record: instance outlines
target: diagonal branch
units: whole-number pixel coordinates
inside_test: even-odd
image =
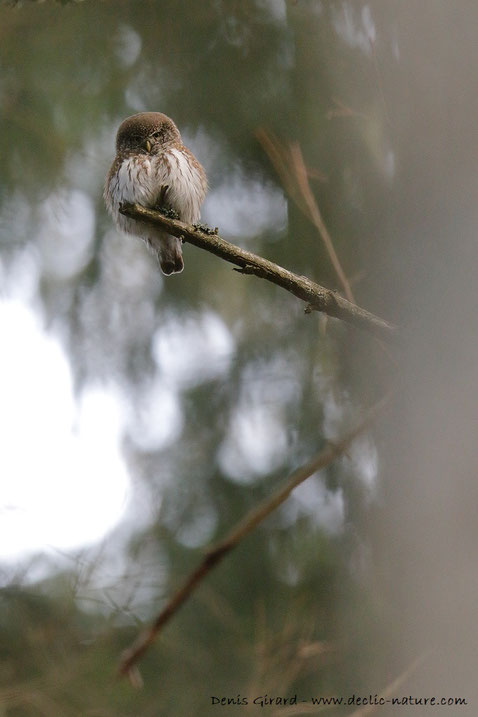
[[[136,664],[155,640],[165,625],[172,617],[214,567],[267,517],[283,503],[295,488],[316,472],[326,467],[345,452],[354,439],[367,428],[388,401],[392,394],[388,393],[368,411],[358,425],[336,443],[330,443],[312,459],[294,472],[288,479],[283,486],[244,516],[221,542],[209,549],[200,563],[171,598],[150,627],[140,634],[132,646],[123,653],[119,669],[120,674],[129,676],[134,683],[138,681]]]
[[[157,225],[172,235],[180,238],[200,248],[204,249],[237,266],[240,273],[255,275],[283,288],[307,303],[306,311],[321,311],[332,317],[340,319],[355,327],[369,331],[377,337],[390,341],[397,335],[397,327],[369,312],[344,298],[337,293],[318,284],[303,276],[295,274],[264,258],[228,242],[213,232],[165,216],[156,210],[146,208],[137,204],[123,204],[120,208],[121,213],[131,218]]]
[[[432,651],[430,649],[426,649],[408,665],[404,671],[399,675],[381,692],[380,697],[385,698],[389,698],[398,692],[398,690],[406,681],[430,655]],[[381,705],[376,703],[361,708],[353,712],[349,717],[365,717],[376,712]]]
[[[264,148],[280,177],[286,191],[300,209],[310,220],[317,230],[325,246],[331,262],[347,299],[351,302],[355,302],[351,287],[336,252],[330,235],[323,219],[309,182],[311,171],[305,164],[299,142],[294,142],[284,145],[275,134],[259,126],[255,133],[258,140]],[[319,178],[324,178],[319,172]]]
[[[309,216],[312,222],[317,229],[324,243],[334,269],[339,279],[344,291],[346,297],[349,301],[354,302],[354,298],[350,284],[346,276],[336,252],[330,235],[324,221],[317,203],[310,187],[305,164],[299,144],[296,142],[290,145],[290,153],[295,171],[296,179],[305,202]]]

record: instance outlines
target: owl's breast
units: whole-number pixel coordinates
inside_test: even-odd
[[[157,182],[150,158],[144,155],[138,157],[124,159],[119,165],[116,172],[112,176],[110,182],[110,191],[114,202],[118,204],[122,202],[133,202],[148,206],[153,206],[157,195]]]
[[[145,155],[140,155],[133,157],[117,157],[110,170],[105,186],[104,197],[107,208],[119,228],[128,233],[135,234],[144,238],[148,235],[147,227],[140,222],[126,217],[119,212],[119,208],[122,203],[137,203],[147,207],[154,207],[158,193],[157,178],[149,156]]]
[[[180,219],[187,223],[194,223],[200,219],[200,208],[207,190],[207,179],[203,168],[190,151],[185,146],[179,147],[174,147],[164,151],[157,159],[156,172],[161,179],[159,184],[167,184],[168,188],[166,195],[166,204],[178,212]]]
[[[106,205],[118,226],[124,231],[146,237],[153,231],[151,226],[126,217],[118,211],[121,203],[135,203],[152,208],[156,206],[163,187],[168,187],[164,196],[164,203],[179,213],[179,218],[189,224],[198,221],[200,217],[200,208],[207,190],[207,179],[203,168],[187,148],[182,146],[169,148],[157,154],[151,155],[142,154],[128,157],[117,157],[110,170],[106,183],[104,194]]]

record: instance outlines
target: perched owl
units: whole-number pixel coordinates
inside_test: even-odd
[[[200,219],[200,208],[207,192],[207,179],[204,169],[191,152],[183,145],[179,131],[171,119],[159,112],[146,112],[133,115],[122,122],[116,135],[116,157],[109,172],[104,189],[105,203],[117,226],[124,231],[144,239],[158,257],[162,272],[167,275],[180,272],[184,269],[181,240],[150,224],[126,217],[119,212],[119,205],[124,202],[139,204],[152,209],[159,205],[171,208],[177,212],[181,220],[192,225]]]

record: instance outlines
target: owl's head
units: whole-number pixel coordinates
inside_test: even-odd
[[[130,152],[141,153],[153,153],[174,142],[181,142],[181,136],[174,122],[164,114],[157,112],[146,112],[133,115],[125,119],[119,127],[116,138],[116,150],[119,155]]]

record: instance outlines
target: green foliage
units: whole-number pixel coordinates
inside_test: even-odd
[[[368,606],[368,598],[350,567],[365,535],[370,496],[358,479],[357,463],[341,461],[327,473],[310,479],[312,487],[266,522],[224,562],[182,610],[141,665],[146,688],[138,693],[114,678],[118,656],[200,559],[206,545],[222,537],[228,529],[330,438],[337,438],[359,405],[371,403],[383,387],[351,360],[370,346],[330,322],[325,333],[294,299],[256,279],[239,276],[213,256],[185,246],[185,273],[165,282],[140,244],[115,234],[101,202],[102,184],[114,151],[114,132],[122,118],[142,109],[160,109],[172,116],[208,171],[212,196],[204,217],[213,227],[223,222],[232,240],[333,288],[337,282],[316,232],[288,198],[254,133],[260,126],[276,132],[284,142],[299,140],[308,165],[328,178],[312,185],[348,274],[364,273],[375,250],[369,197],[386,197],[383,177],[373,162],[381,147],[364,141],[364,119],[330,121],[325,114],[341,90],[384,131],[379,87],[363,78],[373,76],[372,60],[358,48],[351,49],[335,32],[333,12],[323,3],[290,3],[242,2],[78,2],[59,0],[66,7],[31,2],[0,10],[0,157],[2,263],[8,272],[23,253],[33,257],[38,271],[37,305],[68,351],[78,392],[93,382],[118,385],[138,423],[127,428],[122,442],[130,474],[148,497],[149,517],[139,512],[125,554],[113,535],[104,556],[85,550],[72,572],[57,568],[52,578],[14,581],[6,570],[0,609],[3,684],[16,686],[17,696],[6,697],[5,715],[209,715],[210,695],[333,691],[350,686],[364,634],[343,635],[357,601]],[[157,380],[174,392],[182,422],[174,441],[145,441],[141,415]],[[67,204],[80,191],[93,218],[91,231],[72,240],[84,243],[84,251],[70,258],[67,241],[44,208],[53,202],[53,214]],[[343,501],[343,521],[326,526],[322,501]],[[121,553],[126,567],[112,580],[107,576]],[[356,289],[362,300],[373,296],[362,284]],[[223,345],[213,351],[220,326]]]

